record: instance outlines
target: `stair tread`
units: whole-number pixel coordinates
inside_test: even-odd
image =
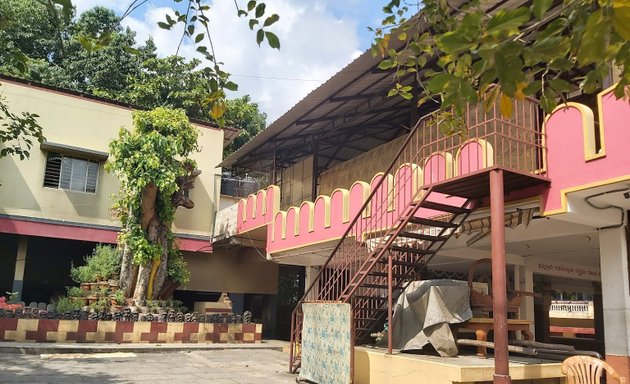
[[[416,217],[412,217],[409,219],[409,223],[419,224],[432,227],[451,228],[457,228],[459,224],[448,222],[435,220],[424,218]]]
[[[428,201],[424,201],[421,205],[422,208],[425,208],[439,211],[452,213],[457,214],[465,214],[471,212],[471,210],[466,208],[436,202]]]
[[[358,295],[353,296],[358,299],[371,299],[373,300],[384,301],[388,299],[385,297],[372,296]]]
[[[431,254],[432,254],[436,251],[425,249],[421,249],[410,247],[399,246],[395,245],[390,245],[389,249],[400,252],[406,252],[420,254],[426,255]]]
[[[402,261],[394,259],[393,261],[393,265],[399,265],[415,267],[420,267],[425,266],[423,265],[425,264],[420,261],[416,262]],[[387,264],[388,262],[388,257],[384,257],[380,259],[379,258],[378,263]]]
[[[387,277],[389,273],[385,272],[372,271],[367,274],[373,276]],[[400,279],[404,279],[410,277],[409,275],[405,274],[398,274],[394,273],[393,275],[392,273],[392,277]]]
[[[438,236],[428,235],[420,233],[417,233],[405,231],[401,231],[398,236],[401,237],[412,238],[421,240],[432,241],[444,241],[448,240],[448,236]]]

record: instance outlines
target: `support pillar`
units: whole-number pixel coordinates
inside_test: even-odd
[[[12,287],[12,292],[18,292],[17,300],[21,301],[22,299],[23,284],[24,278],[28,244],[28,237],[21,235],[18,240],[18,245],[16,255],[16,260],[14,272],[14,277]]]
[[[605,333],[605,347],[606,361],[621,375],[630,381],[630,296],[629,291],[628,252],[626,228],[622,227],[610,229],[601,230],[599,234],[601,274],[604,323]]]
[[[507,290],[505,248],[505,225],[504,202],[503,170],[491,170],[490,175],[490,194],[491,228],[492,282],[494,337],[494,364],[495,372],[493,378],[494,384],[511,384],[511,379],[509,372],[508,336],[507,317]]]
[[[514,272],[515,290],[520,290],[528,292],[534,292],[533,281],[533,271],[528,267],[524,265],[522,266],[514,266]],[[519,318],[526,320],[534,321],[534,298],[530,296],[522,296],[522,300],[520,309]],[[533,335],[535,331],[534,324],[530,325],[530,331]]]
[[[309,288],[313,282],[317,275],[320,267],[316,267],[308,266],[309,267],[305,267],[305,290]],[[310,298],[313,298],[318,297],[319,292],[319,288],[316,284],[311,291],[309,295]]]

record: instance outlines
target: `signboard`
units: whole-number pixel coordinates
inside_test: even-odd
[[[531,269],[533,273],[566,278],[587,280],[594,281],[601,281],[601,272],[599,267],[578,265],[580,264],[566,263],[559,262],[552,260],[538,260],[531,258],[526,261],[526,266]]]

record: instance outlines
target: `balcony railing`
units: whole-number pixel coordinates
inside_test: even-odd
[[[412,143],[407,150],[411,154],[406,158],[425,159],[420,165],[424,170],[425,182],[435,182],[494,166],[500,166],[504,168],[528,174],[537,174],[543,172],[545,163],[544,138],[540,128],[540,110],[536,100],[527,98],[521,101],[513,100],[512,115],[508,117],[502,116],[497,102],[488,111],[481,105],[467,105],[463,118],[456,118],[454,114],[437,113],[424,118],[420,121],[421,127],[417,131]],[[455,129],[455,133],[443,132],[446,120],[455,121],[456,128],[463,127],[463,129]]]

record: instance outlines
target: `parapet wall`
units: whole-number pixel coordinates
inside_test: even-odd
[[[262,324],[175,322],[143,322],[121,321],[82,320],[24,319],[12,318],[0,318],[0,341],[30,342],[89,343],[260,343],[262,338]]]

